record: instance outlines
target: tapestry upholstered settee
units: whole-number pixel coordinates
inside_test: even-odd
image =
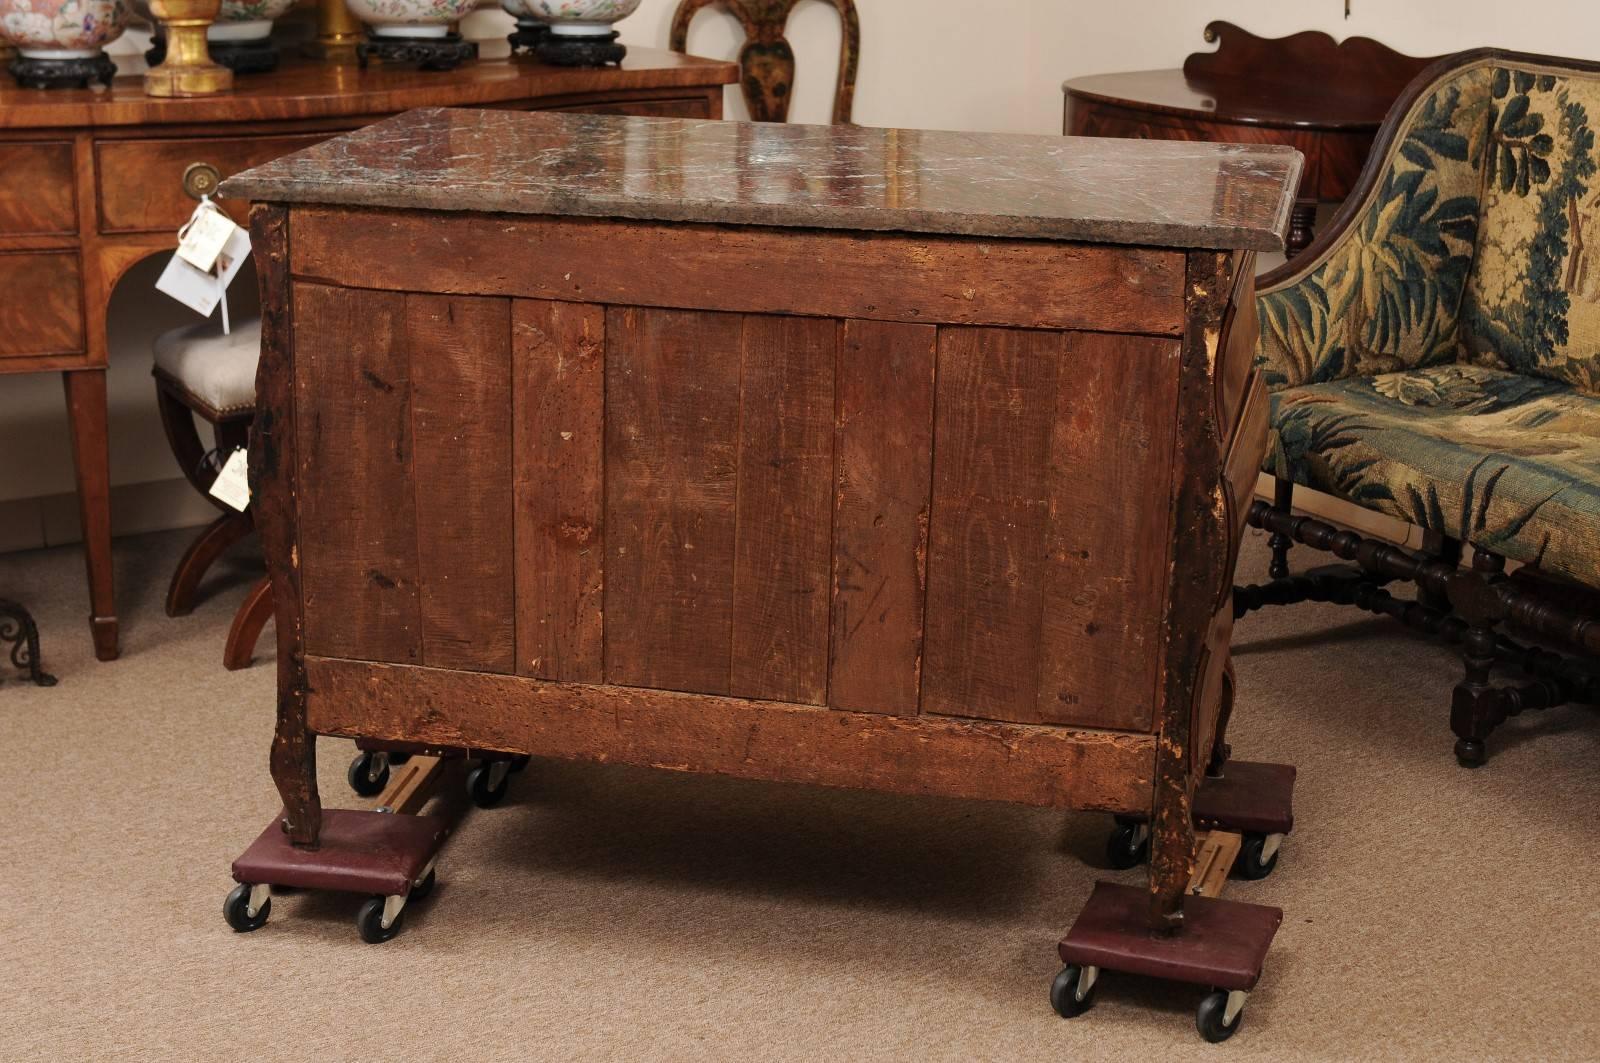
[[[1278,480],[1274,504],[1256,503],[1251,522],[1273,532],[1273,584],[1241,590],[1237,611],[1307,599],[1345,601],[1464,643],[1468,674],[1455,690],[1451,720],[1463,764],[1482,763],[1487,733],[1510,715],[1571,700],[1593,702],[1600,690],[1600,621],[1533,589],[1553,581],[1600,589],[1600,91],[1600,65],[1479,50],[1442,59],[1416,78],[1390,112],[1356,191],[1318,241],[1260,283],[1258,360],[1274,393],[1266,471]],[[1290,512],[1297,483],[1421,527],[1428,547],[1409,553]],[[1359,567],[1289,577],[1286,555],[1292,540],[1327,548]],[[1509,621],[1513,631],[1580,651],[1576,658],[1513,642],[1500,629]],[[1417,604],[1393,598],[1382,586],[1399,578],[1418,582]],[[1498,664],[1524,672],[1517,684],[1495,687],[1489,673]],[[1515,580],[1505,575],[1506,558],[1528,567]],[[1470,568],[1459,567],[1464,543],[1474,548]]]

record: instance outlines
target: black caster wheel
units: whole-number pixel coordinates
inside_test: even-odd
[[[362,940],[370,944],[377,944],[385,942],[396,936],[402,928],[404,919],[404,910],[397,914],[393,922],[386,928],[381,924],[386,899],[381,896],[371,898],[364,903],[358,913],[356,921],[357,927]]]
[[[1051,1005],[1061,1018],[1073,1018],[1088,1010],[1093,1005],[1095,992],[1098,982],[1092,983],[1087,992],[1080,997],[1077,993],[1083,967],[1074,964],[1065,966],[1055,977],[1051,983],[1050,994]]]
[[[389,761],[387,757],[383,759],[381,768],[375,771],[374,766],[380,755],[364,750],[353,759],[347,772],[347,780],[354,793],[364,797],[372,797],[382,793],[389,781]]]
[[[1144,824],[1120,820],[1108,839],[1106,846],[1106,858],[1110,867],[1116,870],[1126,870],[1137,866],[1149,857],[1149,841],[1148,832]]]
[[[486,809],[494,807],[502,801],[508,789],[507,777],[502,775],[497,786],[493,782],[493,772],[491,763],[482,763],[469,773],[467,784],[472,801],[479,808]]]
[[[1251,833],[1243,836],[1240,850],[1233,868],[1241,878],[1252,881],[1264,879],[1272,873],[1282,849],[1275,850],[1269,859],[1262,858],[1266,840],[1264,835]]]
[[[1224,990],[1215,990],[1204,997],[1197,1008],[1196,1017],[1196,1027],[1203,1039],[1211,1043],[1219,1043],[1225,1041],[1235,1034],[1243,1022],[1243,1009],[1235,1015],[1231,1024],[1224,1023],[1229,993]]]
[[[1468,739],[1462,738],[1457,741],[1454,748],[1455,754],[1460,766],[1468,768],[1482,767],[1486,760],[1487,751],[1485,742],[1481,740]]]
[[[247,933],[259,929],[267,923],[270,913],[270,897],[265,901],[252,918],[248,911],[249,903],[252,887],[248,884],[239,884],[227,895],[223,907],[224,919],[233,930],[240,933]]]
[[[436,882],[436,872],[431,868],[420,882],[413,885],[408,897],[408,902],[418,902],[427,898],[435,888]]]

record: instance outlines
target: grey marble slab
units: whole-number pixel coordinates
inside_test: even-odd
[[[1281,250],[1302,165],[1301,153],[1282,147],[750,123],[558,113],[419,109],[238,174],[222,185],[224,196],[296,204],[320,204],[990,236],[1212,249]]]

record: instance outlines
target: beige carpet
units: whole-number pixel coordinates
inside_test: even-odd
[[[502,808],[473,815],[445,856],[435,897],[409,913],[405,933],[382,947],[357,940],[354,897],[303,894],[279,898],[265,930],[235,936],[220,918],[231,860],[276,811],[265,763],[274,694],[269,666],[230,675],[219,666],[222,638],[250,571],[232,572],[192,618],[167,620],[160,607],[166,579],[186,536],[162,534],[117,544],[125,645],[121,661],[98,665],[88,651],[80,554],[70,549],[0,558],[0,590],[31,602],[43,624],[46,662],[62,681],[51,691],[0,683],[0,787],[7,818],[0,840],[0,1060],[895,1059],[931,1060],[1600,1058],[1600,717],[1571,708],[1517,721],[1494,740],[1490,766],[1473,774],[1455,767],[1445,715],[1455,658],[1381,623],[1314,606],[1251,616],[1238,629],[1240,700],[1232,741],[1238,755],[1299,765],[1298,826],[1272,879],[1230,885],[1230,896],[1282,905],[1287,917],[1241,1032],[1224,1047],[1203,1045],[1192,1026],[1195,990],[1108,974],[1088,1016],[1059,1021],[1045,999],[1057,942],[1097,877],[1139,878],[1098,868],[1106,817],[535,762]],[[355,804],[342,779],[351,746],[325,741],[322,783],[329,800]],[[1245,567],[1259,573],[1265,550],[1253,539]]]

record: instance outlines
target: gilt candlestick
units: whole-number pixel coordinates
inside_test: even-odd
[[[166,56],[159,65],[149,70],[145,76],[145,94],[159,97],[181,97],[217,94],[232,90],[234,72],[213,61],[209,53],[207,29],[218,18],[221,0],[151,0],[151,12],[163,25],[167,42]]]

